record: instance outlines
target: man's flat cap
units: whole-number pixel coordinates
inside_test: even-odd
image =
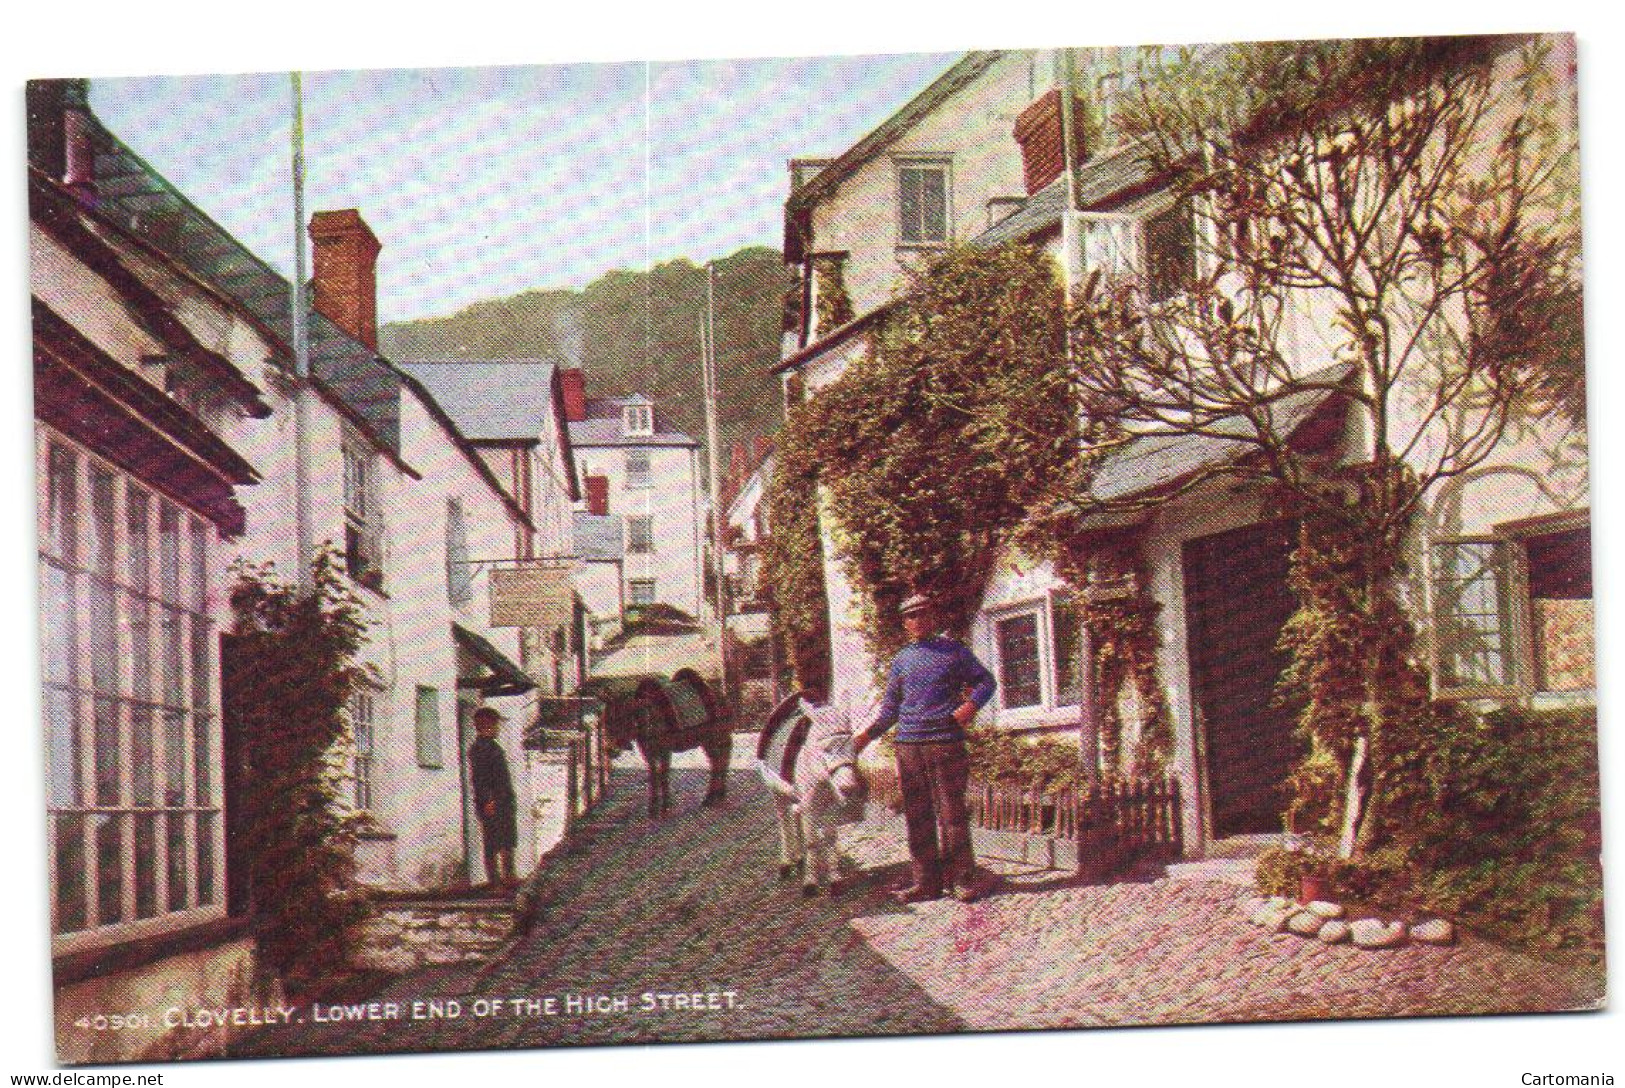
[[[934,603],[931,598],[923,594],[914,594],[903,601],[899,608],[899,614],[904,615],[911,613],[930,609]]]

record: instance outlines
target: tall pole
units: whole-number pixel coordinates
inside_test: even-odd
[[[311,568],[314,546],[310,505],[311,473],[309,386],[311,374],[307,317],[306,274],[304,124],[301,72],[290,72],[292,107],[292,167],[294,227],[294,269],[290,292],[295,373],[295,530],[299,584],[308,588],[312,575]]]
[[[1079,224],[1072,220],[1073,213],[1078,210],[1077,191],[1077,123],[1074,92],[1076,77],[1074,49],[1065,47],[1061,52],[1060,116],[1062,131],[1062,154],[1064,177],[1065,214],[1062,228],[1065,268],[1063,279],[1063,301],[1069,310],[1073,293],[1073,277],[1082,271],[1082,240],[1079,236]]]
[[[702,341],[702,364],[707,436],[708,479],[711,514],[713,565],[716,588],[716,610],[718,626],[718,645],[721,668],[720,694],[726,699],[727,693],[725,567],[722,548],[723,540],[722,524],[723,512],[720,506],[720,484],[718,471],[717,380],[715,350],[715,303],[714,296],[715,274],[714,263],[707,262],[706,309]]]

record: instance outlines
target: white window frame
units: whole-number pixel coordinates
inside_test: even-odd
[[[1189,199],[1169,199],[1139,213],[1136,217],[1137,246],[1139,251],[1140,277],[1148,304],[1154,307],[1163,306],[1184,294],[1188,283],[1160,296],[1154,296],[1151,241],[1151,226],[1153,221],[1172,215],[1183,207],[1189,231],[1190,249],[1190,273],[1192,280],[1201,274],[1202,258],[1196,211]]]
[[[379,480],[380,456],[356,436],[346,434],[342,442],[343,480],[343,509],[346,568],[353,581],[380,593],[384,584],[384,551]],[[351,570],[351,533],[355,534],[356,544],[354,552],[364,563],[359,571]]]
[[[993,662],[992,668],[998,687],[996,695],[999,716],[1026,717],[1042,714],[1049,705],[1049,670],[1045,645],[1047,629],[1045,618],[1046,609],[1043,600],[1033,600],[1001,609],[990,617],[990,631]],[[1037,702],[1011,706],[1006,703],[1007,689],[1000,631],[1001,625],[1028,617],[1033,618],[1039,693]]]
[[[455,496],[447,499],[445,544],[446,558],[446,582],[448,602],[454,607],[463,608],[475,600],[474,584],[475,570],[469,556],[467,515],[461,500]]]
[[[1555,516],[1538,525],[1522,524],[1496,527],[1492,532],[1466,536],[1442,536],[1426,542],[1427,638],[1435,697],[1444,700],[1531,698],[1562,701],[1594,699],[1594,691],[1552,692],[1539,687],[1540,669],[1536,659],[1536,640],[1528,541],[1548,534],[1590,526],[1589,511],[1561,517]],[[1508,599],[1503,623],[1507,632],[1509,663],[1504,684],[1446,684],[1443,671],[1444,634],[1440,620],[1439,575],[1435,560],[1440,548],[1465,544],[1493,545],[1500,549]]]
[[[359,690],[352,693],[347,710],[350,716],[352,749],[351,758],[354,809],[358,812],[370,813],[374,810],[378,744],[377,746],[378,702],[377,693],[366,690]]]
[[[1429,635],[1434,693],[1440,699],[1504,698],[1518,695],[1528,687],[1533,670],[1530,626],[1527,613],[1529,596],[1525,553],[1519,541],[1495,535],[1441,537],[1429,540],[1426,552]],[[1445,677],[1446,636],[1441,610],[1439,554],[1442,549],[1463,546],[1487,546],[1495,548],[1501,555],[1496,564],[1505,580],[1506,603],[1504,613],[1498,616],[1506,645],[1506,659],[1501,682],[1475,683],[1452,682]]]
[[[629,436],[648,436],[654,434],[654,412],[652,404],[642,403],[623,405],[622,415],[623,421],[623,433]]]
[[[420,684],[415,686],[414,717],[414,732],[417,766],[422,769],[443,769],[445,765],[443,737],[440,716],[440,693],[438,688]]]
[[[952,156],[944,154],[918,154],[893,158],[896,208],[897,247],[906,250],[931,250],[943,248],[951,244],[954,234],[954,204]],[[921,210],[919,237],[909,237],[909,226],[904,217],[904,174],[910,171],[934,172],[941,175],[943,188],[943,221],[941,238],[926,237],[923,206]]]
[[[54,953],[61,955],[174,932],[225,917],[226,862],[222,797],[223,762],[215,608],[220,595],[214,572],[214,525],[159,490],[42,425],[37,428],[42,617],[47,635],[45,658],[48,856]],[[77,867],[82,884],[83,925],[62,932],[64,844],[58,838],[67,821],[80,823]],[[75,511],[66,548],[56,549],[51,522],[53,449],[71,459]],[[103,915],[99,866],[112,857],[119,863],[118,904]],[[92,474],[109,481],[106,536],[96,531]],[[139,872],[138,851],[141,827],[151,827],[152,871]],[[92,623],[94,588],[105,602],[99,636]],[[66,709],[65,735],[52,727],[54,707]],[[160,528],[172,515],[176,530],[172,545],[162,538]],[[133,510],[132,491],[145,497],[145,512]],[[98,756],[113,764],[98,781]],[[98,561],[97,537],[108,546],[104,563]],[[97,668],[96,647],[113,658]],[[171,888],[172,868],[184,886]],[[148,896],[152,913],[138,917]],[[139,537],[146,539],[144,553],[132,544]]]
[[[999,690],[995,695],[996,718],[1006,725],[1049,724],[1056,721],[1074,721],[1079,711],[1079,702],[1058,703],[1057,699],[1059,683],[1054,641],[1055,598],[1069,593],[1078,598],[1078,592],[1065,585],[1058,585],[1047,590],[1041,595],[1001,604],[987,611],[987,643],[989,650],[989,667],[999,684]],[[1003,666],[999,638],[999,623],[1027,614],[1037,616],[1036,630],[1041,698],[1038,704],[1008,707],[1004,703]]]

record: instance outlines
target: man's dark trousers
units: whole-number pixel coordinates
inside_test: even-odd
[[[931,891],[940,891],[946,883],[968,887],[975,872],[966,801],[969,762],[964,742],[960,740],[914,743],[897,741],[895,748],[915,886]]]

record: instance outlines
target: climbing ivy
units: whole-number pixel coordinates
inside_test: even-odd
[[[231,835],[246,861],[258,942],[266,958],[285,977],[295,979],[326,975],[345,962],[347,932],[369,909],[357,884],[355,853],[358,818],[349,802],[350,777],[339,754],[353,738],[347,707],[354,692],[377,684],[375,675],[356,658],[366,639],[367,623],[330,544],[315,555],[308,589],[283,582],[272,565],[236,564],[230,600],[235,619],[222,659],[223,718],[243,752]]]
[[[991,250],[957,248],[942,255],[911,279],[862,357],[806,404],[806,418],[787,427],[787,443],[798,447],[778,471],[788,474],[814,468],[827,498],[827,528],[848,579],[858,593],[863,633],[876,659],[887,660],[904,642],[894,608],[909,592],[927,592],[935,598],[946,626],[962,634],[973,616],[996,555],[1052,475],[1076,455],[1077,427],[1063,367],[1064,325],[1059,272],[1051,260],[1032,247],[1013,245]]]
[[[830,677],[828,614],[819,513],[817,445],[814,436],[821,417],[813,403],[805,400],[792,404],[778,438],[774,471],[765,493],[770,530],[764,546],[762,583],[773,604],[775,635],[787,655],[797,688],[812,695],[828,693]]]
[[[1161,773],[1172,754],[1172,724],[1156,672],[1156,610],[1129,542],[1085,545],[1070,518],[1035,518],[1088,464],[1064,359],[1064,315],[1058,269],[1032,246],[1011,245],[992,250],[957,249],[945,254],[912,279],[869,347],[839,380],[790,410],[768,499],[773,528],[766,559],[767,582],[773,586],[782,638],[793,648],[797,674],[827,678],[827,603],[823,579],[821,529],[826,532],[857,596],[862,630],[877,662],[887,660],[905,641],[894,608],[906,594],[924,590],[936,599],[946,626],[962,635],[978,609],[989,576],[1001,555],[1014,550],[1053,560],[1080,591],[1107,578],[1131,577],[1133,593],[1113,596],[1080,592],[1079,616],[1092,635],[1094,684],[1100,698],[1103,768],[1109,775]],[[1123,726],[1117,695],[1130,689],[1138,694],[1140,737],[1127,763],[1121,757]]]
[[[816,256],[813,260],[815,280],[815,336],[821,337],[853,320],[855,313],[845,284],[842,259],[834,256]]]

